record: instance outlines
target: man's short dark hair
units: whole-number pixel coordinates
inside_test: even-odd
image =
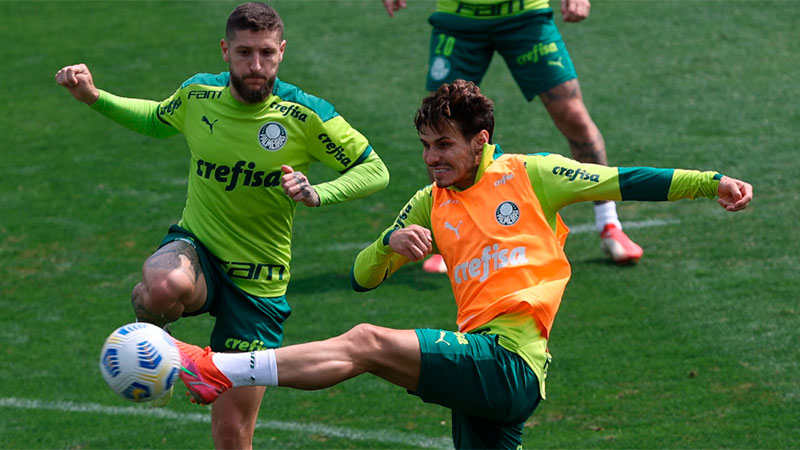
[[[470,139],[482,130],[488,130],[490,143],[494,127],[493,102],[481,93],[479,87],[472,82],[459,79],[449,84],[444,84],[435,92],[424,98],[421,106],[415,115],[414,122],[416,129],[420,133],[425,129],[440,131],[448,124],[452,125],[458,128],[465,138]]]
[[[279,39],[283,39],[283,34],[284,28],[282,20],[275,9],[265,3],[257,2],[249,2],[236,7],[231,13],[228,19],[226,27],[226,40],[233,40],[235,32],[243,30],[249,30],[255,32],[266,30],[272,31],[279,30]]]

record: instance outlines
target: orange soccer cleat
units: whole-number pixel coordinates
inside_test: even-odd
[[[187,387],[194,403],[203,404],[209,404],[215,401],[223,392],[232,387],[232,383],[217,367],[214,363],[212,357],[214,353],[208,346],[204,349],[197,346],[185,343],[175,339],[176,344],[179,350],[181,359],[180,378]]]
[[[601,233],[602,246],[605,252],[618,264],[637,263],[643,254],[642,248],[631,240],[623,231],[614,224],[606,224]]]

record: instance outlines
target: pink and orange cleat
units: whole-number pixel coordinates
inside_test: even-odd
[[[609,255],[614,262],[621,265],[626,264],[637,263],[643,254],[642,248],[631,240],[620,228],[613,224],[606,224],[601,234],[601,238],[603,250]]]
[[[197,346],[185,343],[173,338],[180,352],[181,362],[179,376],[190,392],[186,394],[192,396],[191,402],[203,405],[213,403],[223,392],[232,387],[232,383],[215,365],[212,358],[214,353],[208,346],[204,349]]]

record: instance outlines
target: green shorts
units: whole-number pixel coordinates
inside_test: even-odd
[[[193,246],[198,254],[207,286],[207,296],[205,304],[200,310],[182,314],[187,317],[207,313],[216,318],[210,340],[211,349],[218,352],[242,352],[281,347],[283,333],[283,324],[292,312],[284,296],[276,297],[257,297],[247,293],[233,283],[215,257],[195,235],[177,225],[171,225],[168,233],[162,241],[161,246],[177,240],[185,241]]]
[[[505,349],[498,344],[498,336],[490,334],[469,334],[430,329],[415,329],[421,347],[421,368],[418,388],[415,393],[425,402],[439,404],[452,410],[452,431],[455,448],[518,448],[522,443],[522,433],[525,422],[534,411],[541,399],[538,380],[533,371],[521,357]]]
[[[434,13],[429,20],[433,28],[430,46],[430,56],[426,87],[430,91],[434,91],[444,83],[449,83],[457,79],[463,79],[480,84],[496,51],[503,57],[511,73],[527,100],[532,100],[535,96],[577,76],[576,72],[565,45],[553,19],[553,10],[547,9],[531,11],[514,16],[494,19],[473,19],[447,13]]]

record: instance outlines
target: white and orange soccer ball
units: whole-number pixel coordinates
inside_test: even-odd
[[[171,337],[160,327],[147,323],[131,323],[118,328],[109,335],[105,342],[100,355],[100,370],[105,381],[112,390],[122,397],[134,402],[145,402],[159,399],[168,394],[177,377],[180,366],[180,357],[179,352]]]

